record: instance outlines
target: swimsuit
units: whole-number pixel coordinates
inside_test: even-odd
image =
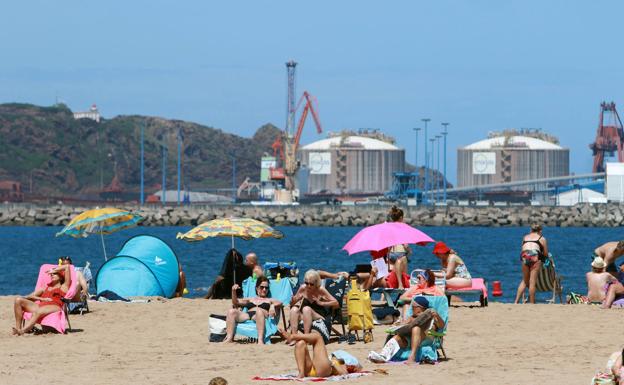
[[[467,269],[467,268],[465,264],[461,258],[457,256],[453,256],[456,260],[456,266],[454,271],[454,275],[457,277],[467,279],[471,279],[471,275]]]
[[[62,299],[67,295],[61,288],[53,288],[51,289],[49,285],[42,294],[40,298],[50,298],[52,301],[39,301],[39,306],[46,306],[55,305],[62,309],[63,305]]]
[[[387,255],[388,258],[391,263],[393,263],[397,260],[404,256],[407,256],[407,251],[405,247],[401,244],[392,247]]]
[[[244,306],[247,310],[247,314],[248,314],[250,319],[252,319],[254,315],[255,317],[256,311],[252,311],[251,309],[256,309],[254,308],[258,307],[267,311],[269,311],[271,304],[265,302],[258,305],[255,304],[250,302]]]
[[[324,318],[327,317],[328,313],[326,308],[314,302],[309,301],[307,298],[304,298],[302,302],[301,308],[303,309],[303,307],[308,306],[314,311],[322,317]]]
[[[539,250],[535,249],[522,250],[521,253],[520,258],[523,263],[530,268],[538,261],[544,261],[545,257],[543,247],[543,245],[538,241],[542,239],[542,234],[537,240],[523,240],[522,243],[523,247],[527,243],[535,243],[539,246]]]

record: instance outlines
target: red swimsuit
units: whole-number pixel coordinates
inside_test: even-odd
[[[66,294],[61,288],[51,288],[48,286],[45,290],[40,297],[43,298],[50,298],[52,301],[39,301],[39,306],[57,305],[61,309],[63,305],[62,300]]]

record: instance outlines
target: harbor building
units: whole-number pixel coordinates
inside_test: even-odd
[[[569,175],[569,149],[559,145],[558,139],[539,130],[529,129],[510,129],[499,132],[489,133],[488,138],[458,149],[457,168],[457,179],[458,187],[468,187],[531,180]],[[530,186],[521,186],[513,189],[520,190],[548,188],[545,184],[535,184]]]
[[[391,188],[393,180],[393,173],[405,171],[405,150],[396,146],[394,139],[376,130],[360,130],[358,131],[344,131],[337,133],[331,133],[328,138],[311,143],[300,148],[298,152],[298,158],[302,167],[306,172],[307,183],[297,181],[302,194],[382,194]]]

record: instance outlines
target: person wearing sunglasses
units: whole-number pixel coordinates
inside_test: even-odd
[[[299,328],[302,328],[304,334],[308,334],[315,330],[322,335],[326,344],[329,339],[329,333],[324,322],[325,318],[330,315],[331,309],[335,309],[339,307],[339,303],[325,288],[321,286],[321,279],[317,270],[308,270],[304,276],[304,283],[292,298],[290,304],[291,308],[290,313],[290,334],[297,334]],[[299,324],[302,320],[302,325]]]
[[[255,287],[257,296],[252,298],[237,298],[237,291],[239,287],[236,283],[232,287],[232,303],[234,307],[227,312],[226,321],[226,337],[223,342],[233,342],[237,322],[238,323],[244,322],[250,319],[255,321],[258,334],[258,344],[264,344],[265,321],[266,317],[276,317],[276,308],[283,306],[281,301],[270,298],[269,285],[269,279],[263,276],[257,278]],[[246,308],[246,312],[238,309],[238,307]]]

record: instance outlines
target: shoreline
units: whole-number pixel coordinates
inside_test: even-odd
[[[195,205],[191,206],[173,206],[147,205],[140,207],[136,205],[117,205],[112,201],[108,206],[123,208],[133,211],[140,210],[145,219],[140,226],[193,226],[217,218],[232,216],[257,219],[271,226],[321,226],[325,227],[366,226],[384,222],[390,206],[371,205],[355,206],[308,205],[294,206]],[[584,204],[573,206],[495,206],[473,207],[468,206],[424,207],[399,206],[405,211],[405,222],[415,226],[459,226],[512,227],[527,226],[536,220],[547,227],[615,227],[624,226],[624,204],[609,203],[607,204]],[[0,226],[64,226],[76,215],[92,207],[82,206],[21,204],[5,203],[0,206]]]

